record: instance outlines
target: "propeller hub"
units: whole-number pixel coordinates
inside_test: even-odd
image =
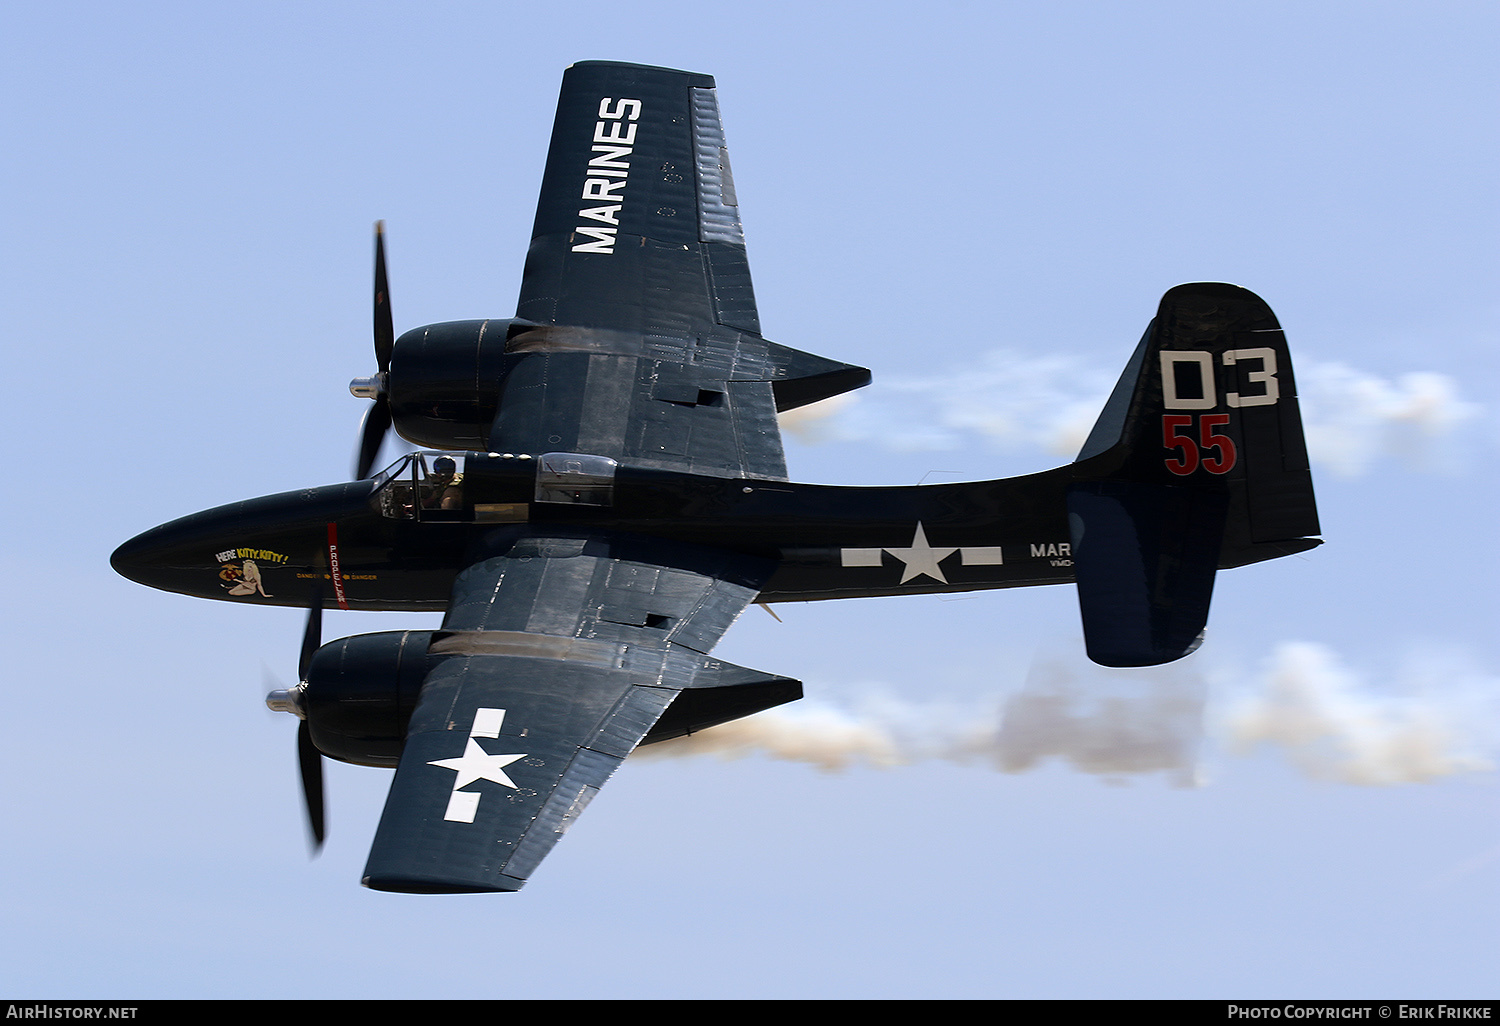
[[[266,706],[273,711],[290,713],[301,719],[306,719],[306,713],[303,702],[304,688],[299,685],[293,688],[272,690],[265,698]]]
[[[368,377],[357,377],[351,380],[349,387],[351,394],[357,397],[373,400],[378,398],[386,392],[387,375],[384,371]]]

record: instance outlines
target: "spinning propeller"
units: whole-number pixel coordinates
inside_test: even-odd
[[[394,339],[393,321],[389,299],[383,237],[385,224],[377,221],[374,296],[374,345],[377,362],[377,374],[367,378],[355,378],[350,384],[351,394],[374,400],[374,405],[366,415],[362,428],[360,446],[355,467],[355,478],[360,479],[368,477],[392,422],[387,384]]]
[[[322,595],[319,591],[310,607],[299,662],[299,684],[296,688],[273,690],[266,698],[266,705],[274,711],[289,712],[299,717],[297,745],[301,781],[309,826],[314,840],[314,850],[321,848],[325,834],[325,818],[321,754],[312,742],[305,704],[305,692],[312,660],[321,643]]]
[[[394,340],[393,321],[388,293],[383,222],[377,222],[374,295],[374,344],[378,374],[368,378],[355,378],[349,386],[355,396],[372,399],[375,403],[364,419],[355,470],[357,480],[368,477],[392,422],[387,385]],[[321,643],[322,595],[320,590],[312,599],[304,633],[298,670],[300,683],[295,688],[272,690],[265,702],[272,710],[292,713],[299,718],[297,743],[300,774],[309,826],[314,840],[314,850],[321,848],[325,834],[325,816],[322,755],[312,742],[305,704],[306,691],[312,660]]]

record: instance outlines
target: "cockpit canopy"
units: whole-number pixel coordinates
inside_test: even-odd
[[[611,506],[617,465],[613,459],[589,454],[551,453],[538,456],[488,453],[423,451],[405,455],[376,476],[372,503],[385,518],[430,522],[523,522],[529,519],[530,503]]]
[[[465,485],[467,453],[418,452],[406,455],[376,476],[375,503],[381,514],[392,519],[453,520],[472,519],[472,515],[461,516],[467,505],[472,510],[472,501],[466,504]]]
[[[534,501],[606,506],[612,504],[614,482],[617,466],[616,460],[601,456],[570,453],[548,453],[538,458]]]

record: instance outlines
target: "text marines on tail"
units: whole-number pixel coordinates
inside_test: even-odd
[[[770,342],[762,336],[712,77],[630,64],[582,62],[565,73],[515,318],[441,322],[394,336],[381,232],[376,228],[375,375],[350,386],[370,400],[354,481],[254,499],[192,515],[140,534],[114,552],[113,567],[140,584],[205,598],[308,608],[298,685],[267,700],[298,717],[303,785],[315,838],[323,839],[322,757],[397,769],[363,877],[368,887],[419,893],[517,890],[631,750],[800,698],[799,681],[714,659],[713,646],[748,604],[1075,583],[1089,657],[1107,666],[1146,666],[1182,658],[1201,642],[1216,571],[1312,549],[1319,530],[1289,351],[1270,307],[1243,287],[1212,283],[1180,285],[1167,292],[1075,463],[1022,478],[926,486],[854,488],[788,482],[776,414],[868,384],[869,371]],[[320,645],[322,608],[444,611],[441,630],[368,633]],[[371,476],[380,443],[390,430],[424,449]]]

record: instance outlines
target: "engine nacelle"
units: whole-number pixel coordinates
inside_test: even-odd
[[[483,451],[488,448],[488,435],[498,413],[507,373],[530,355],[574,354],[602,358],[623,354],[659,358],[644,336],[633,333],[545,324],[514,318],[444,322],[416,328],[396,338],[386,378],[360,378],[350,385],[355,394],[372,399],[383,390],[389,401],[394,427],[400,435],[418,446],[443,450]],[[778,412],[783,412],[868,384],[869,370],[822,358],[751,336],[742,336],[736,345],[760,348],[760,359],[745,359],[749,366],[759,366],[771,384]]]
[[[314,745],[328,757],[362,766],[396,767],[403,746],[408,723],[429,666],[428,650],[433,631],[396,631],[346,637],[324,645],[314,654],[300,701]]]
[[[447,450],[483,450],[499,404],[507,337],[517,322],[511,318],[446,322],[420,327],[402,334],[395,342],[386,384],[395,428],[400,435],[419,446]]]
[[[291,701],[285,692],[274,692],[269,703],[272,708],[304,715],[314,746],[327,757],[360,765],[395,768],[404,747],[408,725],[424,679],[437,661],[463,656],[448,645],[448,653],[430,651],[436,631],[395,631],[345,637],[322,646],[313,656],[306,681]],[[698,671],[692,684],[681,692],[644,737],[642,745],[682,736],[801,698],[803,689],[798,681],[722,662]]]

